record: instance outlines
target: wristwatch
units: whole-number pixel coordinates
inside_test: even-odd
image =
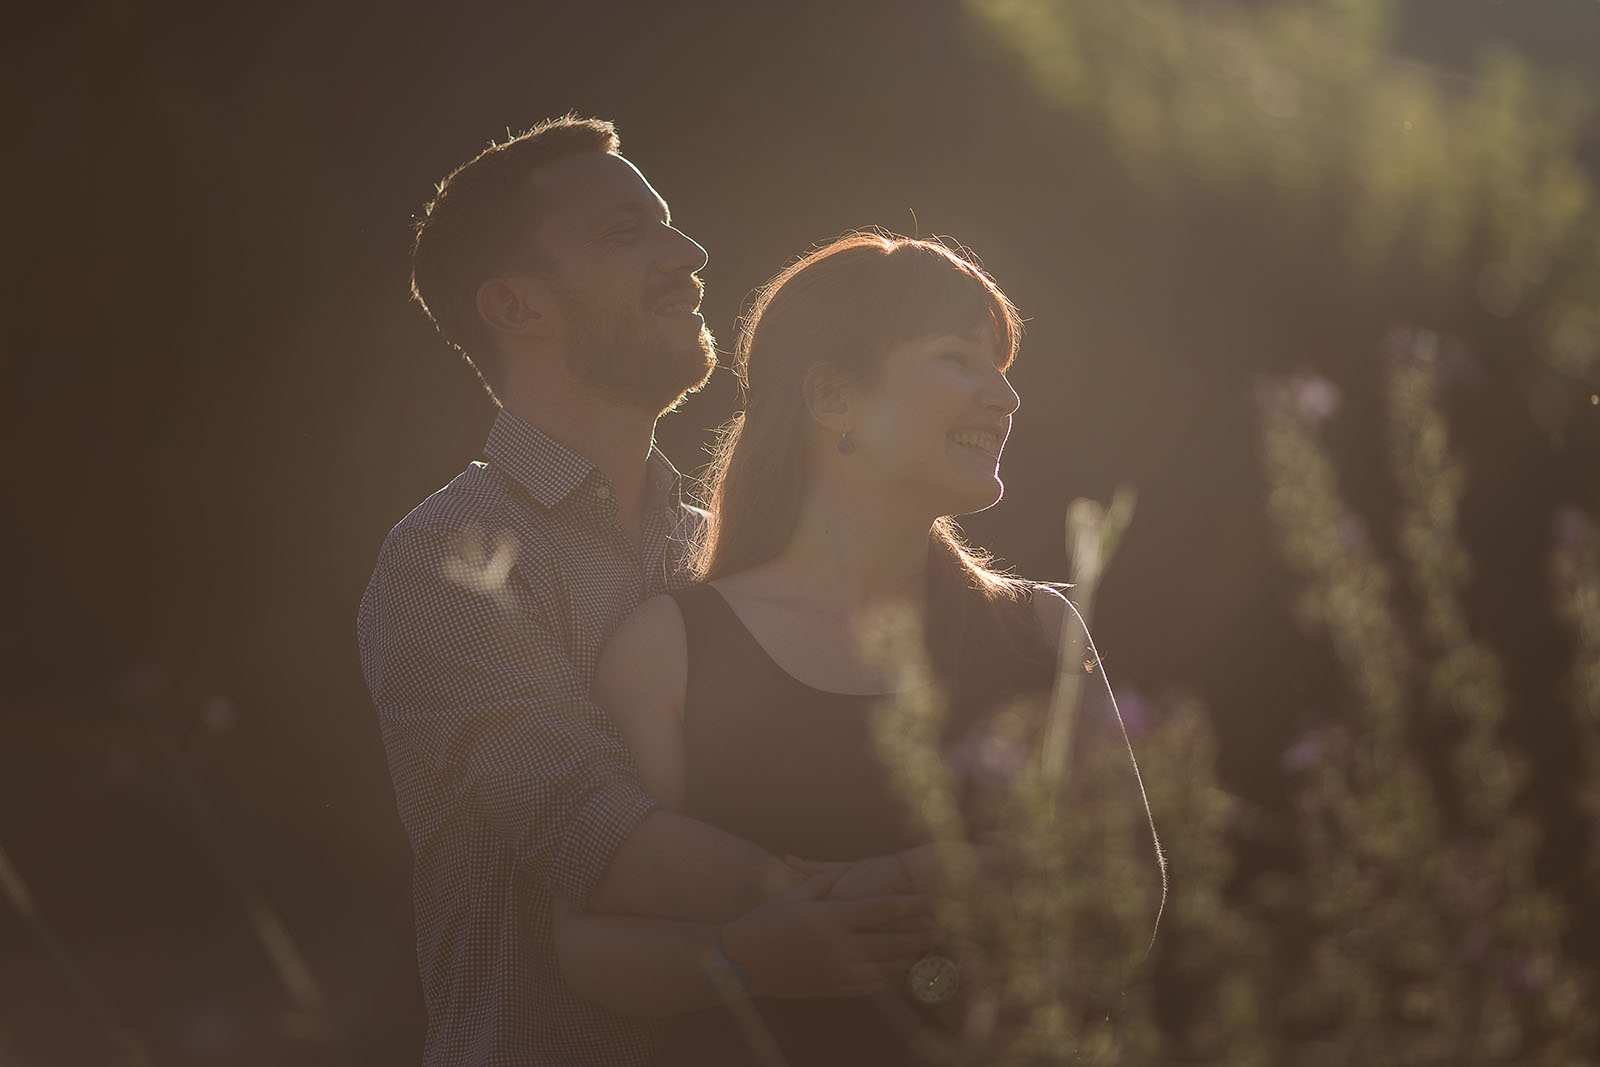
[[[703,962],[702,970],[708,985],[725,1003],[740,1000],[749,997],[749,978],[747,972],[737,963],[727,958],[722,949],[721,927],[709,927],[704,929]]]
[[[909,995],[919,1003],[932,1006],[947,1003],[955,996],[960,984],[959,968],[953,959],[939,954],[928,954],[915,962],[908,971],[907,982]]]

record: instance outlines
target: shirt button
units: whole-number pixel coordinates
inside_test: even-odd
[[[595,492],[596,498],[603,501],[610,499],[612,494],[610,487],[604,484],[596,485]]]

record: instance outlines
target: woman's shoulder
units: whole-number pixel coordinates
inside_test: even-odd
[[[597,684],[612,683],[627,676],[660,678],[663,673],[681,672],[687,656],[687,640],[683,614],[673,594],[661,594],[645,600],[612,632],[600,654],[597,670]]]
[[[642,601],[635,609],[613,632],[608,641],[608,646],[620,643],[631,645],[661,640],[684,632],[683,614],[677,596],[696,587],[676,592],[659,594]]]

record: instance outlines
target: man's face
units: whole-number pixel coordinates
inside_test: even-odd
[[[538,171],[532,181],[547,206],[533,240],[545,280],[556,298],[559,327],[573,377],[608,398],[654,413],[666,411],[707,381],[715,365],[714,341],[698,311],[703,286],[696,274],[708,261],[704,249],[672,226],[667,204],[631,163],[619,156],[588,152],[561,160]]]

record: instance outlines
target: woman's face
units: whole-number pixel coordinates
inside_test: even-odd
[[[1004,491],[997,466],[1020,399],[997,364],[999,354],[993,333],[985,327],[970,334],[929,337],[900,344],[885,353],[877,380],[857,386],[851,417],[856,452],[851,457],[883,477],[885,490],[896,495],[908,493],[936,515],[957,515],[983,510],[998,501]]]

